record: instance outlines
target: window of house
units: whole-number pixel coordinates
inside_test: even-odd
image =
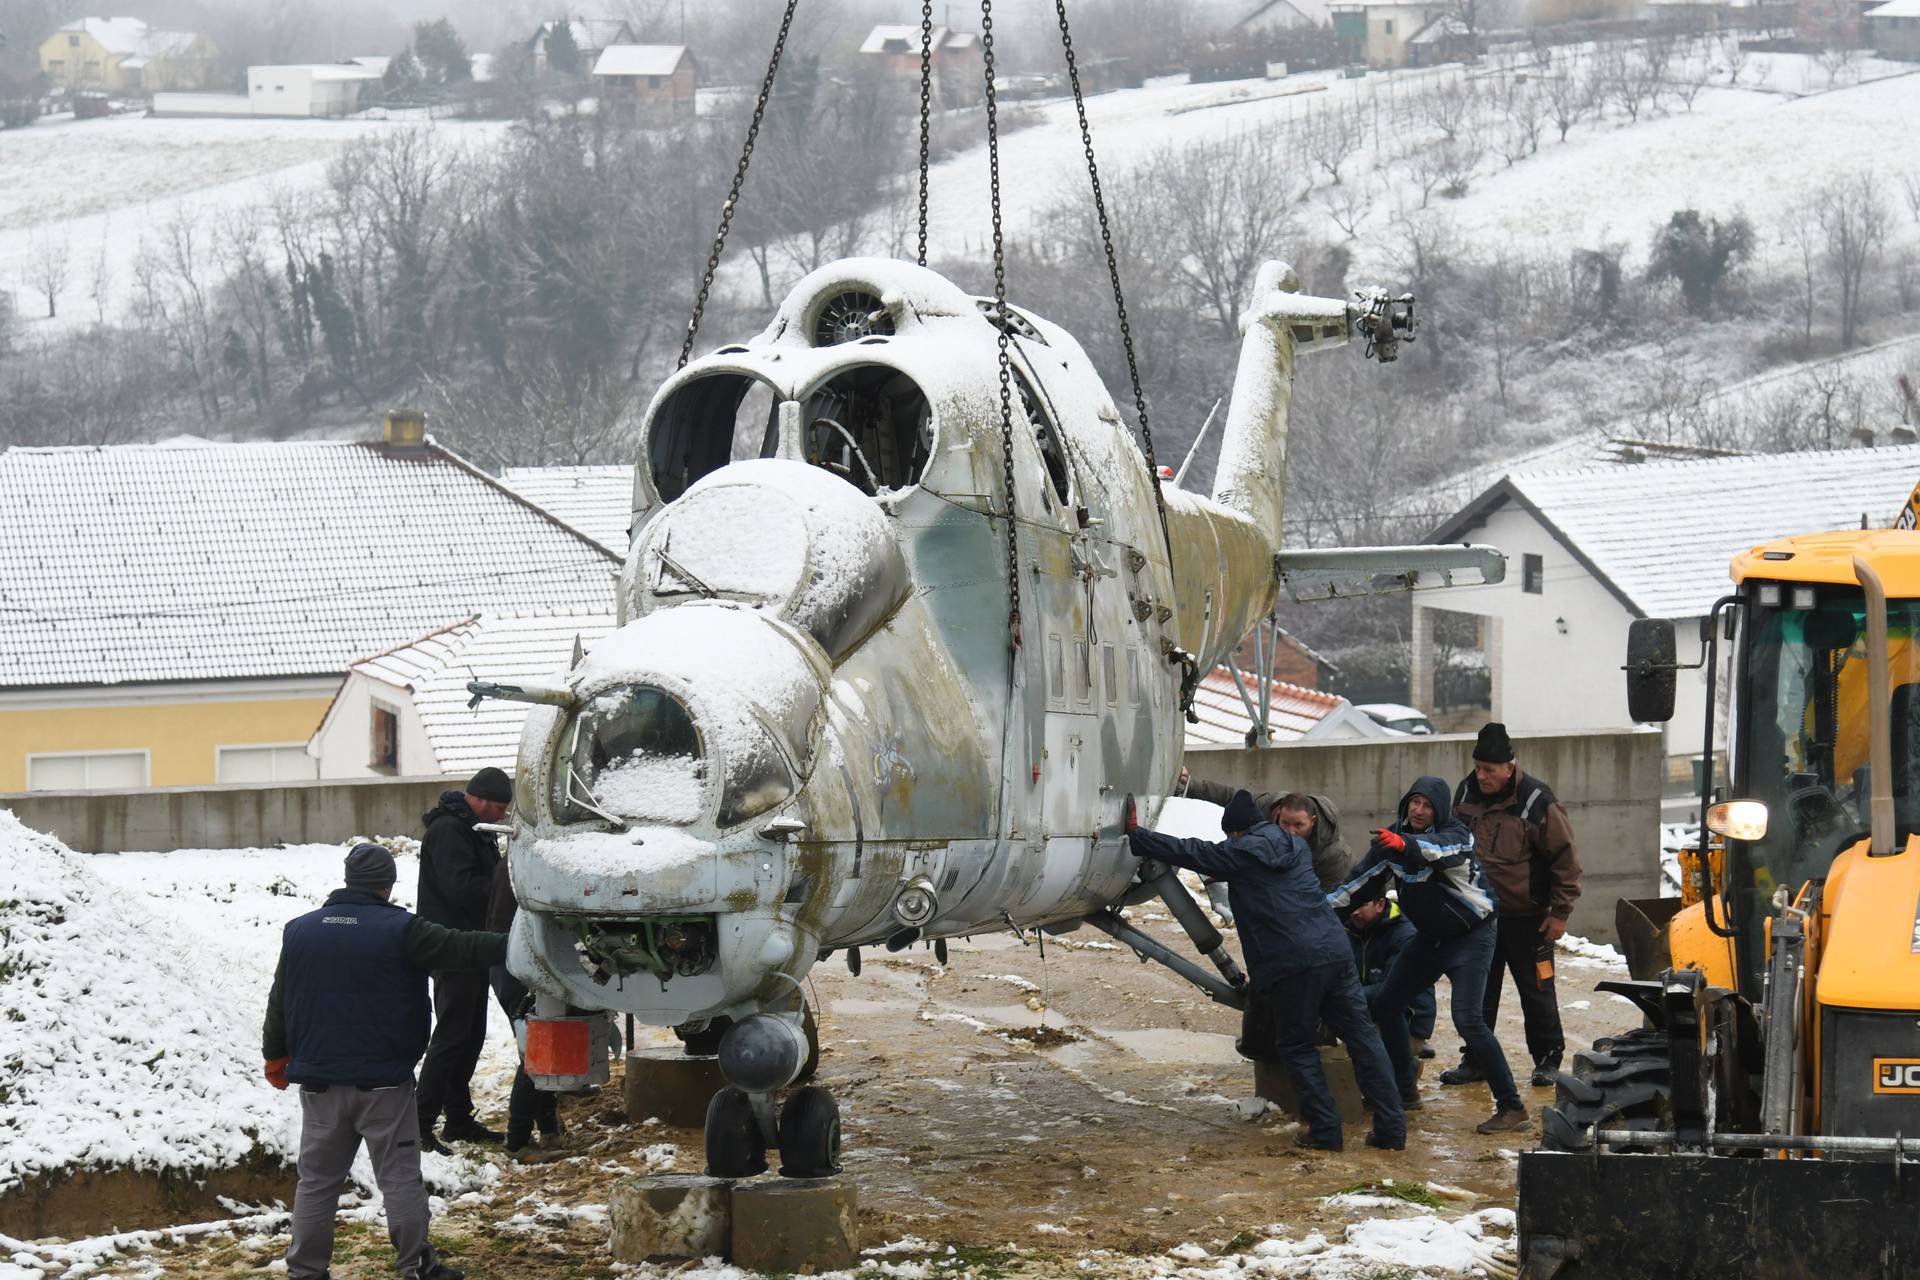
[[[1388,19],[1384,21],[1384,30],[1385,34],[1390,35],[1394,34],[1394,20]]]
[[[371,719],[371,740],[369,766],[376,770],[397,772],[399,765],[398,738],[398,715],[396,711],[375,703],[372,708]]]
[[[1537,554],[1528,553],[1523,555],[1523,569],[1522,580],[1523,592],[1531,594],[1543,594],[1543,557]]]
[[[651,75],[647,77],[648,86],[651,88],[660,88],[664,77],[656,75]]]
[[[64,74],[65,61],[61,59],[50,59],[48,63],[48,70],[50,75],[57,76]]]
[[[67,39],[68,48],[78,48],[80,44],[79,35],[69,35]]]
[[[149,753],[145,750],[28,754],[27,785],[29,791],[132,788],[149,786],[150,765]]]
[[[261,783],[316,779],[319,775],[319,761],[306,753],[304,744],[287,743],[237,746],[221,746],[216,749],[216,783]]]

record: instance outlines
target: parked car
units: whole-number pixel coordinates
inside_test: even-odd
[[[1359,705],[1357,709],[1382,726],[1400,733],[1415,735],[1432,735],[1435,731],[1433,725],[1425,714],[1414,708],[1400,704],[1376,703]]]

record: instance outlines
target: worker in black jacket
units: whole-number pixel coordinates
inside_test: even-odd
[[[1370,1006],[1392,965],[1417,932],[1385,893],[1355,905],[1347,915],[1346,923],[1362,993]],[[1419,1060],[1432,1055],[1426,1047],[1436,1023],[1437,1007],[1433,985],[1429,985],[1417,992],[1405,1012],[1416,1061],[1416,1077],[1419,1073]]]
[[[361,843],[346,858],[345,887],[330,894],[323,906],[288,923],[268,1000],[262,1039],[266,1078],[278,1089],[299,1084],[302,1116],[296,1195],[286,1262],[289,1280],[323,1280],[329,1273],[338,1200],[363,1140],[381,1193],[399,1274],[409,1280],[463,1280],[463,1273],[440,1262],[428,1241],[429,1205],[421,1178],[413,1070],[429,1040],[428,971],[479,972],[505,959],[506,934],[453,931],[412,915],[389,901],[397,872],[392,854],[378,844]]]
[[[475,773],[463,791],[444,791],[437,806],[424,816],[426,828],[421,847],[417,902],[420,917],[451,929],[474,930],[485,928],[495,869],[501,857],[493,834],[476,830],[476,824],[502,822],[512,802],[512,783],[502,770],[488,766]],[[434,1032],[420,1073],[418,1101],[421,1141],[427,1150],[447,1150],[434,1136],[434,1125],[444,1109],[446,1120],[441,1136],[447,1141],[499,1142],[503,1135],[482,1125],[476,1118],[469,1085],[485,1040],[489,983],[486,972],[436,971],[433,975]]]
[[[1254,1026],[1264,1024],[1270,1045],[1247,1045],[1253,1056],[1279,1061],[1292,1084],[1308,1131],[1296,1140],[1301,1147],[1338,1151],[1344,1146],[1340,1118],[1314,1042],[1322,1020],[1346,1043],[1363,1096],[1375,1115],[1367,1145],[1396,1150],[1405,1147],[1405,1117],[1386,1051],[1360,994],[1348,942],[1315,877],[1311,846],[1270,822],[1246,790],[1232,796],[1221,819],[1226,843],[1176,838],[1136,827],[1130,834],[1131,852],[1226,882],[1248,971],[1249,1041]]]

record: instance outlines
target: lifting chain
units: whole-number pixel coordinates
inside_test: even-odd
[[[985,113],[988,139],[995,298],[1003,467],[1006,502],[1006,529],[1010,603],[1010,649],[1016,654],[1021,647],[1021,600],[1016,519],[1010,340],[1010,316],[1006,299],[1006,278],[997,119],[992,0],[981,0],[982,36],[985,88]]]
[[[1146,462],[1171,573],[1173,556],[1168,522],[1145,396],[1141,381],[1126,302],[1124,297],[1114,241],[1088,120],[1067,11],[1067,0],[1055,0],[1059,28],[1097,217],[1144,448]]]
[[[918,181],[918,223],[917,264],[924,267],[927,262],[929,195],[930,123],[932,104],[932,16],[933,0],[923,0],[921,18],[921,52]]]
[[[710,253],[707,258],[700,286],[675,368],[684,368],[689,361],[728,235],[748,172],[753,152],[774,85],[799,0],[787,0],[782,20],[757,99]]]

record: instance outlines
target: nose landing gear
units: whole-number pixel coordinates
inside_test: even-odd
[[[751,1177],[767,1170],[766,1149],[777,1146],[782,1156],[781,1176],[791,1178],[821,1178],[840,1172],[841,1127],[838,1107],[827,1090],[818,1086],[801,1087],[788,1096],[776,1119],[775,1100],[779,1089],[812,1078],[818,1063],[818,1032],[811,1008],[785,1013],[752,1015],[728,1026],[717,1045],[721,1072],[729,1083],[711,1098],[704,1125],[708,1175],[729,1178]]]

